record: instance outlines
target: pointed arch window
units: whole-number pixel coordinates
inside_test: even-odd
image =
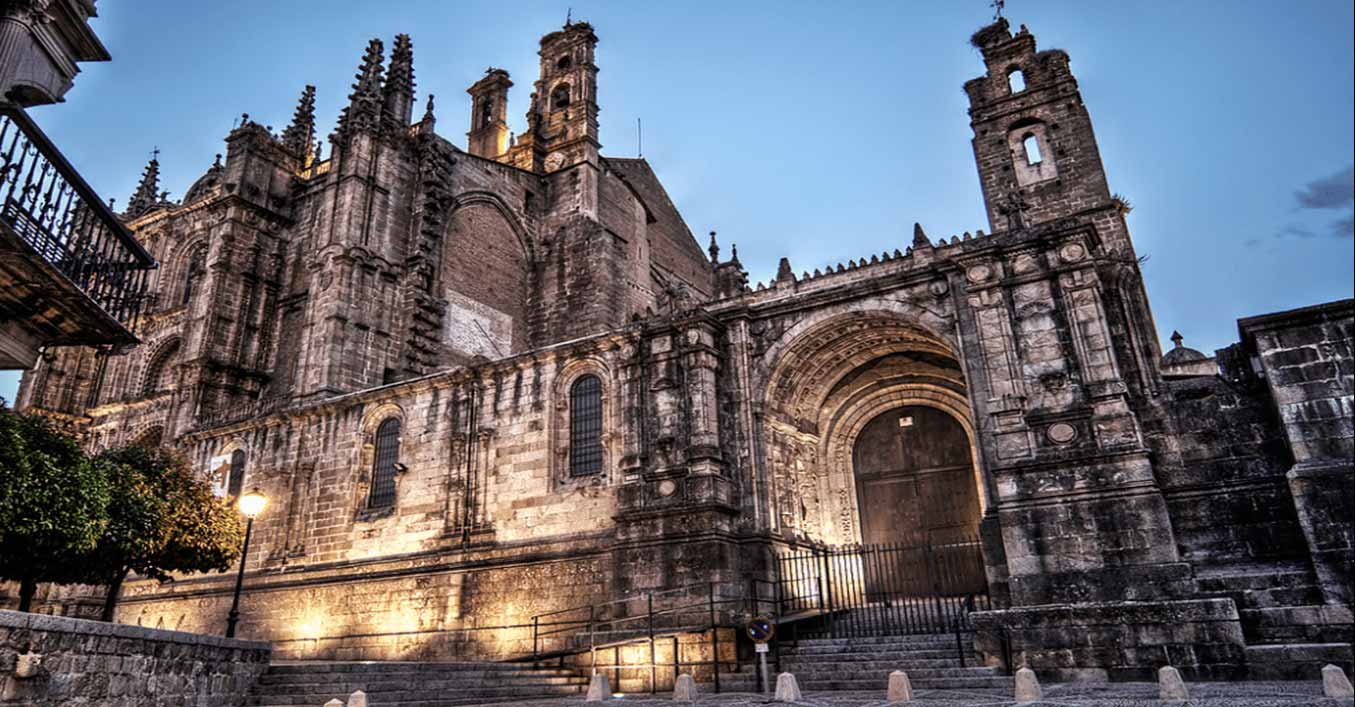
[[[246,454],[242,449],[237,449],[231,454],[227,487],[227,495],[233,497],[239,497],[242,493],[245,476]]]
[[[142,390],[142,396],[150,396],[169,388],[173,378],[173,368],[178,356],[180,345],[177,339],[162,347],[147,364]]]
[[[399,461],[401,423],[399,418],[391,417],[383,421],[377,428],[375,439],[372,478],[368,502],[369,508],[386,508],[394,505],[396,494],[396,479]]]
[[[602,388],[600,379],[594,375],[585,375],[577,379],[570,388],[569,401],[569,422],[570,434],[569,457],[569,472],[571,476],[586,476],[601,473],[603,464],[602,433]]]

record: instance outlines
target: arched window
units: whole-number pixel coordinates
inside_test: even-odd
[[[558,60],[556,64],[557,70],[562,71],[568,70],[572,65],[572,61],[569,55],[563,55]]]
[[[566,83],[562,83],[555,88],[551,95],[552,108],[557,110],[565,108],[570,105],[570,86]]]
[[[177,339],[161,348],[147,364],[143,383],[142,396],[150,396],[169,388],[173,378],[173,368],[177,360],[180,345]]]
[[[205,271],[205,248],[197,247],[190,256],[189,262],[184,274],[182,295],[180,305],[187,305],[190,301],[196,287]]]
[[[481,127],[486,127],[491,125],[493,121],[492,103],[487,100],[483,100],[481,104],[479,113],[480,117],[479,123]]]
[[[570,442],[569,451],[569,471],[571,476],[583,476],[601,473],[603,464],[602,433],[602,390],[600,378],[593,375],[585,375],[576,380],[570,388],[569,409]]]
[[[1013,94],[1019,93],[1025,90],[1026,86],[1023,73],[1020,69],[1014,68],[1009,70],[1007,75],[1010,92]]]
[[[1039,145],[1038,137],[1033,133],[1028,133],[1022,137],[1022,142],[1025,153],[1027,164],[1032,165],[1040,164],[1043,160]]]
[[[245,475],[245,468],[246,456],[244,450],[238,449],[231,454],[227,490],[227,494],[232,497],[238,497],[242,493]]]
[[[391,417],[383,421],[379,426],[376,433],[372,478],[368,503],[369,508],[380,508],[394,505],[396,492],[396,476],[399,462],[401,422],[397,417]]]

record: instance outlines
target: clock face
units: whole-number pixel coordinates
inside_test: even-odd
[[[545,169],[549,172],[558,170],[564,164],[564,155],[559,152],[554,152],[547,156],[544,163]]]

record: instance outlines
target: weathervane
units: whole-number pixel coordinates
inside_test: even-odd
[[[995,9],[994,19],[995,21],[1001,19],[1005,4],[1005,0],[992,0],[991,5]]]

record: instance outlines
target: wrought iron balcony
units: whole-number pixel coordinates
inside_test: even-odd
[[[18,106],[0,101],[0,272],[5,292],[0,293],[0,323],[20,321],[36,345],[123,345],[137,343],[131,331],[142,309],[149,272],[158,265],[43,133]]]

